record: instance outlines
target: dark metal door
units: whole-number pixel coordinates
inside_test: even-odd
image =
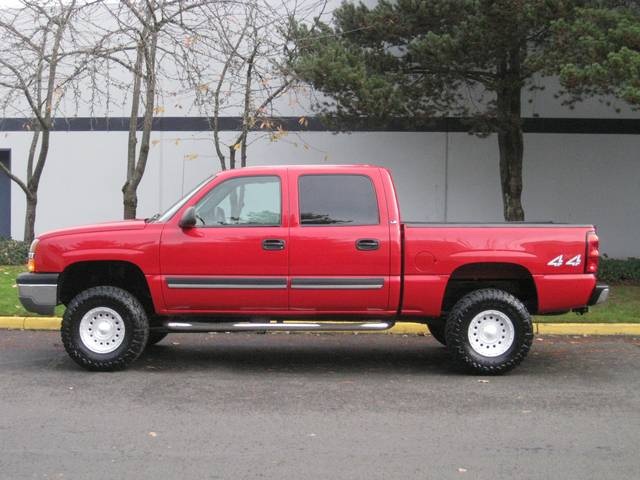
[[[5,173],[0,170],[0,237],[6,238],[10,237],[11,231],[11,180]],[[10,170],[11,169],[10,154],[10,150],[1,149],[0,152],[0,162]]]

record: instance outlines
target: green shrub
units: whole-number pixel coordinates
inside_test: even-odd
[[[625,260],[619,259],[610,259],[605,256],[600,260],[598,276],[598,279],[603,282],[613,284],[640,284],[640,258],[629,258]]]
[[[25,265],[27,262],[29,246],[26,242],[9,239],[0,238],[0,265]]]

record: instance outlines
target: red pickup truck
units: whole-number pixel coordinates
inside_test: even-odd
[[[363,165],[341,166],[305,166],[255,167],[222,172],[207,180],[164,213],[145,220],[126,221],[59,230],[41,235],[30,248],[29,272],[18,276],[20,302],[30,311],[50,315],[57,304],[66,304],[61,333],[64,346],[73,360],[89,370],[114,370],[126,367],[150,345],[172,332],[385,330],[402,321],[426,323],[436,340],[446,345],[453,359],[473,372],[487,374],[506,372],[524,359],[533,340],[531,314],[552,314],[574,310],[582,312],[607,298],[609,288],[596,282],[599,254],[598,238],[592,225],[402,223],[391,173],[385,168]]]

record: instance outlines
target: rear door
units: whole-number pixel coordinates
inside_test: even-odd
[[[289,173],[291,216],[289,263],[290,285],[290,309],[298,311],[324,313],[336,312],[373,314],[387,311],[389,306],[390,235],[384,191],[379,170],[371,168],[354,168],[345,173],[314,173],[291,169]]]

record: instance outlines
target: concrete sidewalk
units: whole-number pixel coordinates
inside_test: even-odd
[[[640,336],[640,324],[623,323],[534,323],[534,333],[550,335],[625,335]],[[37,330],[59,330],[61,319],[57,317],[0,317],[0,329]],[[380,333],[415,335],[422,335],[429,334],[425,324],[402,322],[391,329]]]

